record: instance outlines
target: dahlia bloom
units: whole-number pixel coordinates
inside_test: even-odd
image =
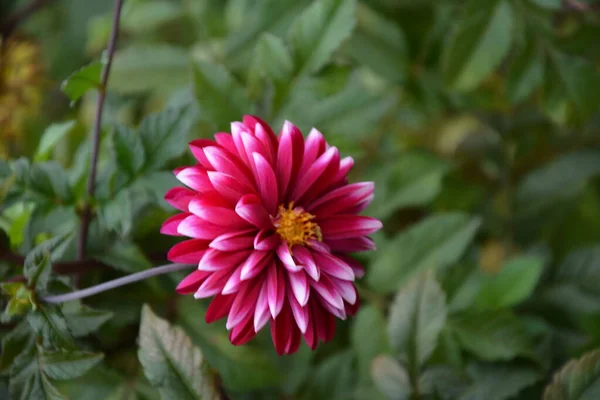
[[[347,175],[354,163],[351,157],[341,159],[337,148],[329,146],[321,133],[313,129],[305,140],[299,129],[289,122],[285,123],[278,138],[265,122],[254,116],[244,116],[243,123],[232,122],[231,133],[216,133],[215,140],[199,139],[190,143],[191,150],[198,161],[196,165],[175,170],[176,177],[189,188],[175,187],[165,195],[165,200],[182,212],[165,221],[161,230],[163,234],[190,237],[171,248],[167,257],[174,262],[198,264],[198,268],[181,281],[176,290],[181,294],[194,294],[195,299],[213,297],[205,315],[208,323],[227,316],[226,328],[230,331],[229,338],[234,345],[242,345],[251,339],[269,322],[273,342],[278,354],[296,353],[303,336],[310,349],[315,349],[319,341],[327,342],[334,336],[335,317],[343,319],[357,311],[359,300],[353,281],[365,274],[362,266],[346,254],[375,249],[374,242],[366,236],[382,228],[380,220],[358,215],[373,199],[374,184],[370,182],[348,184]]]

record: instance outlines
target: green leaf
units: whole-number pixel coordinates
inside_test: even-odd
[[[525,255],[508,260],[502,267],[499,273],[492,276],[486,276],[482,282],[479,295],[476,301],[478,309],[496,309],[513,306],[518,304],[530,296],[535,288],[543,270],[544,260],[540,257]]]
[[[403,80],[406,76],[409,64],[408,60],[406,38],[399,26],[382,15],[372,10],[362,3],[358,3],[357,18],[357,28],[352,35],[348,45],[349,54],[361,64],[366,66],[387,80],[395,82]]]
[[[408,374],[404,367],[391,357],[387,356],[379,356],[372,362],[372,373],[373,379],[378,389],[390,399],[399,400],[408,400],[411,398],[412,392]]]
[[[247,95],[242,87],[223,66],[201,61],[195,63],[194,74],[194,85],[196,97],[201,109],[202,114],[207,120],[215,125],[217,129],[229,129],[231,121],[241,120],[243,115],[252,113],[253,107]]]
[[[526,45],[515,57],[509,69],[506,84],[507,95],[511,102],[516,103],[523,101],[531,95],[533,91],[543,83],[544,79],[544,56],[542,48],[534,39],[528,38]]]
[[[542,378],[540,372],[535,369],[530,367],[512,364],[483,364],[479,365],[474,365],[470,370],[470,374],[474,382],[468,389],[458,400],[477,400],[481,399],[490,400],[507,400],[512,398],[524,389],[534,384]]]
[[[464,9],[462,15],[456,22],[455,30],[445,49],[443,69],[446,81],[456,89],[465,91],[474,89],[487,77],[491,74],[504,58],[510,49],[513,30],[513,12],[510,2],[503,0],[495,0],[483,2],[478,0],[470,0]]]
[[[101,253],[96,256],[102,262],[124,272],[134,272],[148,269],[152,267],[152,263],[147,258],[138,246],[134,243],[122,241],[116,241],[113,246],[111,246],[110,251]]]
[[[49,159],[54,148],[64,137],[72,131],[77,121],[71,120],[61,123],[51,124],[44,132],[40,140],[35,156],[35,161],[45,161]]]
[[[544,101],[547,112],[551,113],[563,105],[564,101],[567,100],[571,102],[577,115],[584,120],[598,110],[598,103],[600,99],[597,92],[600,88],[600,79],[593,64],[583,58],[569,55],[553,50],[548,58],[548,64],[546,78],[544,88]]]
[[[154,1],[132,2],[125,3],[122,13],[121,25],[123,30],[139,34],[147,34],[160,27],[181,17],[183,13],[181,5],[169,1],[159,0],[152,0]]]
[[[70,204],[74,201],[73,193],[68,181],[66,172],[62,166],[54,161],[50,161],[42,163],[33,164],[29,170],[26,182],[26,186],[33,201],[40,201],[49,202],[54,205],[55,203]]]
[[[390,217],[394,211],[405,207],[426,205],[432,201],[440,192],[442,188],[442,180],[449,170],[448,164],[435,156],[426,153],[408,152],[403,154],[393,162],[388,162],[376,170],[374,177],[375,185],[375,198],[370,208],[374,216],[380,219],[384,219]]]
[[[466,375],[461,369],[450,367],[446,365],[435,365],[424,371],[419,378],[419,390],[422,395],[432,395],[434,399],[453,400],[458,399],[461,393],[465,391],[470,381]],[[487,398],[481,398],[483,399],[487,400]]]
[[[447,315],[445,295],[432,272],[428,271],[414,278],[398,292],[390,309],[390,314],[388,324],[388,334],[392,348],[400,355],[406,357],[411,368],[417,370],[429,359],[437,344],[438,337],[445,324]]]
[[[169,92],[184,85],[189,81],[190,63],[187,51],[184,49],[165,44],[141,44],[127,47],[116,52],[114,58],[109,81],[109,90],[123,94],[129,94],[152,91]]]
[[[303,392],[302,400],[323,399],[347,399],[351,391],[353,379],[353,368],[352,361],[353,355],[351,351],[346,351],[330,356],[317,366],[314,370],[313,375],[308,378],[309,385]]]
[[[73,102],[81,98],[89,89],[100,89],[101,85],[101,75],[103,67],[103,63],[99,61],[94,61],[71,74],[61,85],[61,89],[69,98]]]
[[[456,213],[450,213],[430,217],[397,235],[380,253],[375,259],[367,279],[370,285],[379,292],[388,293],[397,289],[413,275],[425,269],[438,269],[450,265],[459,259],[472,240],[480,224],[479,218],[469,218],[466,214]]]
[[[545,400],[592,400],[597,398],[600,393],[600,351],[596,350],[587,353],[582,357],[578,359],[569,361],[559,372],[555,374],[551,384],[546,387],[543,398]]]
[[[291,27],[288,35],[293,51],[296,70],[299,75],[310,74],[320,70],[328,61],[345,39],[349,36],[355,25],[355,18],[356,0],[322,0],[314,3],[303,11]]]
[[[555,281],[566,284],[571,283],[579,287],[594,293],[600,293],[600,246],[593,246],[591,247],[579,249],[572,252],[560,263],[555,272]]]
[[[51,352],[40,350],[39,362],[44,372],[49,378],[57,380],[67,380],[76,378],[83,375],[103,360],[104,355],[100,353],[94,353],[79,351],[74,351],[60,350]]]
[[[60,257],[68,245],[72,235],[71,231],[55,237],[39,245],[29,253],[25,259],[24,268],[24,274],[27,279],[28,285],[42,291],[46,289],[51,270],[51,261]]]
[[[516,195],[516,204],[518,213],[523,216],[542,214],[553,206],[572,199],[581,192],[589,179],[600,174],[600,152],[589,150],[583,150],[564,154],[552,161],[530,172],[519,185]]]
[[[490,361],[509,360],[519,356],[533,356],[533,343],[524,326],[518,318],[507,312],[493,312],[485,311],[477,313],[463,313],[449,320],[452,329],[461,346],[481,359]]]
[[[360,378],[363,379],[370,376],[371,364],[373,360],[377,355],[389,352],[389,342],[386,327],[385,318],[380,310],[370,305],[361,308],[354,319],[351,338],[353,347],[356,353]]]
[[[170,326],[168,322],[156,316],[148,306],[144,305],[141,316],[138,357],[144,369],[144,373],[152,385],[159,389],[163,398],[172,399],[216,399],[220,397],[213,387],[213,383],[207,373],[203,372],[204,364],[202,353],[195,347],[190,339],[181,328]]]
[[[27,315],[27,319],[33,331],[41,338],[44,348],[57,348],[74,349],[74,341],[65,318],[58,306],[43,304],[38,306],[36,311]]]
[[[269,33],[264,33],[257,43],[255,51],[255,67],[260,74],[279,82],[285,82],[291,78],[293,73],[293,61],[290,53],[283,40]]]
[[[62,311],[67,323],[68,328],[74,337],[83,337],[95,332],[105,323],[113,317],[113,312],[93,309],[87,306],[77,302],[68,302],[63,304]]]
[[[34,343],[34,336],[27,322],[23,321],[2,338],[2,350],[0,354],[0,373],[6,373],[13,363],[17,356],[31,347]]]
[[[149,115],[142,120],[139,129],[139,135],[144,149],[145,157],[145,161],[144,170],[149,171],[156,170],[162,168],[167,162],[183,153],[186,149],[187,137],[193,123],[193,115],[188,107],[174,109],[170,108],[158,113]]]
[[[112,148],[116,164],[119,168],[127,173],[129,177],[134,177],[141,169],[145,160],[144,146],[140,137],[135,131],[123,125],[116,125],[113,135],[111,137]]]
[[[561,8],[562,4],[561,0],[528,0],[532,3],[544,8],[547,8],[552,10],[556,10]]]
[[[53,386],[48,377],[43,371],[40,362],[39,355],[40,349],[33,346],[28,350],[15,359],[10,371],[10,385],[9,387],[12,400],[29,400],[33,399],[40,400],[67,400],[67,398],[63,395]]]

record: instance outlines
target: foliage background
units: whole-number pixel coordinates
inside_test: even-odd
[[[305,399],[600,399],[600,317],[600,73],[600,3],[591,1],[529,0],[126,0],[121,20],[121,32],[106,99],[94,212],[85,262],[75,262],[76,239],[61,233],[78,231],[88,171],[91,127],[96,108],[98,81],[111,25],[112,3],[107,1],[58,0],[39,10],[2,42],[0,65],[0,227],[2,234],[0,279],[7,281],[24,274],[32,291],[57,293],[92,285],[163,263],[173,240],[158,233],[161,222],[173,212],[161,197],[175,183],[170,169],[193,162],[185,143],[194,138],[209,137],[246,113],[255,113],[279,128],[286,118],[307,132],[313,125],[356,162],[352,179],[376,181],[376,198],[368,213],[384,220],[384,231],[376,235],[378,251],[358,256],[368,266],[365,278],[357,283],[363,304],[356,318],[338,322],[335,340],[312,353],[304,346],[293,356],[277,357],[266,331],[245,347],[230,346],[224,324],[205,325],[203,318],[207,303],[177,296],[173,290],[181,274],[161,276],[58,307],[41,304],[19,285],[4,285],[6,309],[1,327],[0,399],[156,399],[160,398]],[[2,1],[0,16],[27,2]],[[578,358],[553,377],[571,358]]]

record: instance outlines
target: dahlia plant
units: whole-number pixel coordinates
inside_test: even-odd
[[[329,145],[319,131],[313,129],[305,140],[300,130],[289,121],[285,122],[280,134],[276,136],[270,126],[257,117],[246,115],[241,122],[231,123],[231,133],[217,133],[214,140],[202,139],[191,142],[190,149],[199,163],[175,170],[176,178],[188,187],[173,187],[164,198],[181,212],[165,221],[161,233],[192,238],[173,246],[167,255],[171,262],[198,264],[197,268],[178,285],[177,291],[182,294],[193,294],[196,299],[213,297],[205,317],[207,323],[226,317],[230,340],[235,346],[249,342],[268,322],[276,350],[280,354],[296,353],[303,336],[309,348],[315,349],[318,343],[330,340],[335,332],[335,317],[342,319],[355,313],[359,305],[359,297],[352,281],[363,276],[364,269],[349,253],[372,250],[376,247],[368,235],[382,228],[380,220],[359,215],[373,199],[374,182],[348,183],[347,176],[353,165],[352,157],[341,158],[337,148]]]

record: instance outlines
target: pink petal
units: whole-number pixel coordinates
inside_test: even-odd
[[[256,136],[260,140],[264,142],[268,141],[270,144],[266,147],[271,149],[273,152],[273,156],[275,156],[275,151],[278,143],[277,138],[274,133],[270,126],[265,121],[258,117],[253,115],[243,115],[243,124],[252,129],[254,126],[254,131]],[[265,140],[261,137],[263,137],[264,136],[269,140]]]
[[[213,190],[213,187],[209,179],[206,171],[203,167],[199,166],[194,166],[192,167],[186,167],[180,170],[176,174],[176,178],[181,182],[192,189],[199,192],[205,192]]]
[[[247,280],[255,277],[268,265],[272,262],[272,253],[267,251],[252,251],[248,258],[244,262],[241,266],[241,273],[240,278],[243,280]]]
[[[274,215],[276,211],[278,203],[277,186],[277,182],[275,174],[271,166],[265,158],[261,154],[254,152],[256,153],[252,153],[253,160],[256,166],[256,176],[258,188],[261,198],[265,207],[270,214]]]
[[[235,346],[243,345],[249,341],[256,336],[255,332],[252,325],[252,315],[250,312],[245,318],[230,331],[229,338],[230,342]]]
[[[288,301],[291,308],[292,314],[301,333],[305,333],[307,329],[308,321],[309,317],[308,316],[307,308],[301,306],[293,295],[288,293]]]
[[[222,289],[221,294],[226,295],[236,293],[239,291],[242,281],[240,277],[241,275],[241,265],[234,269],[235,270],[229,278]]]
[[[252,186],[252,183],[249,178],[250,174],[246,167],[241,164],[239,160],[223,149],[213,146],[205,149],[205,153],[208,159],[214,167],[216,171],[218,171],[234,177],[246,186]]]
[[[211,240],[222,234],[227,233],[227,228],[210,223],[201,219],[195,215],[188,215],[179,224],[176,231],[181,235],[197,239],[207,239]]]
[[[336,327],[335,322],[333,315],[325,310],[321,302],[317,299],[313,297],[310,303],[311,303],[312,316],[315,321],[317,336],[321,341],[326,342],[330,341],[334,337]]]
[[[368,237],[364,236],[362,237],[357,237],[345,239],[329,240],[325,241],[329,246],[333,252],[353,253],[354,252],[371,251],[376,249],[375,241]]]
[[[226,325],[226,329],[229,330],[240,323],[250,312],[255,310],[259,292],[261,285],[256,285],[248,284],[243,286],[237,294],[229,313]]]
[[[267,268],[268,299],[269,307],[272,317],[276,318],[281,311],[284,302],[285,286],[283,272],[274,262]]]
[[[336,258],[337,257],[347,263],[352,269],[356,278],[362,278],[364,275],[365,271],[363,266],[357,261],[353,258],[345,255],[340,254],[336,254]]]
[[[273,227],[271,220],[261,201],[256,195],[249,194],[242,197],[237,204],[235,208],[236,213],[242,218],[260,229],[271,228]]]
[[[249,159],[250,153],[247,153],[245,147],[244,143],[242,139],[242,132],[250,133],[249,128],[242,123],[238,122],[231,122],[231,133],[233,141],[237,150],[237,153],[242,162],[247,166],[251,166]]]
[[[304,247],[300,246],[294,249],[294,257],[298,259],[299,263],[304,266],[305,271],[313,280],[318,281],[320,277],[320,271],[315,262],[311,254],[311,252]]]
[[[297,265],[292,256],[289,248],[287,242],[281,241],[277,248],[276,252],[279,258],[287,270],[294,272],[300,271],[304,268],[300,265]]]
[[[352,168],[354,164],[354,161],[352,157],[344,157],[340,162],[340,166],[338,171],[333,181],[339,184],[340,183],[346,181],[348,173],[349,173]]]
[[[226,269],[231,269],[237,266],[248,257],[251,251],[249,250],[245,251],[225,252],[210,248],[206,252],[199,263],[198,269],[205,271],[216,271]]]
[[[383,225],[379,220],[370,217],[351,215],[338,215],[319,220],[318,223],[326,240],[337,239],[345,239],[369,235],[381,229]]]
[[[267,282],[265,279],[262,284],[261,289],[256,304],[255,312],[254,317],[254,328],[255,332],[257,332],[264,327],[270,318],[269,308],[267,299],[268,295]]]
[[[304,140],[301,131],[289,121],[285,121],[279,140],[277,159],[276,173],[278,180],[278,190],[281,197],[284,197],[301,164],[304,151]]]
[[[270,164],[274,165],[276,157],[276,148],[277,140],[273,133],[271,136],[265,129],[262,124],[256,123],[254,126],[254,130],[255,136],[262,145],[265,150],[265,157],[269,162]]]
[[[196,195],[195,191],[182,187],[174,187],[167,192],[164,197],[165,201],[175,208],[188,213],[188,205],[192,198]]]
[[[203,282],[194,294],[194,298],[198,299],[210,297],[220,293],[225,283],[233,273],[233,270],[229,268],[225,268],[218,271],[211,273]]]
[[[233,303],[235,296],[231,295],[227,295],[217,294],[213,299],[210,304],[206,311],[205,320],[208,324],[216,321],[226,316],[229,312]]]
[[[184,278],[178,285],[176,288],[177,293],[184,295],[194,293],[210,274],[210,273],[202,271],[195,270]]]
[[[339,309],[344,309],[343,299],[337,290],[333,285],[328,278],[322,275],[319,282],[309,281],[312,287],[323,301],[320,303],[328,303],[333,307]]]
[[[329,253],[332,251],[331,250],[327,244],[323,242],[311,239],[308,242],[309,247],[319,252],[325,253]]]
[[[319,267],[322,273],[324,272],[333,277],[349,281],[354,281],[355,277],[352,268],[346,263],[337,257],[327,253],[313,252],[312,254],[314,259],[316,263]]]
[[[215,146],[217,145],[214,141],[207,139],[198,139],[193,141],[189,145],[190,149],[195,157],[202,166],[209,169],[213,169],[213,167],[205,155],[204,150],[206,147]]]
[[[252,155],[253,153],[257,153],[264,157],[267,164],[271,165],[270,157],[270,153],[257,138],[251,135],[250,133],[242,132],[240,135],[243,143],[244,149],[247,155],[250,168],[253,173],[255,177],[255,182],[258,182],[257,178],[258,179],[256,167],[254,159]]]
[[[181,213],[170,217],[163,223],[161,227],[160,232],[162,234],[173,236],[183,236],[178,230],[180,223],[192,214],[186,213]]]
[[[278,354],[282,355],[286,353],[286,349],[289,348],[288,344],[292,333],[294,329],[297,330],[294,324],[290,306],[287,303],[282,309],[280,314],[271,323],[271,334],[274,346]]]
[[[222,251],[234,251],[248,249],[252,248],[254,240],[255,234],[254,235],[255,230],[245,230],[234,232],[226,233],[215,238],[209,245],[211,248]]]
[[[218,226],[224,227],[228,229],[241,229],[248,228],[248,222],[240,217],[234,210],[229,208],[215,205],[215,202],[205,196],[201,196],[193,199],[189,205],[190,212],[191,212],[203,220]]]
[[[254,248],[257,250],[272,250],[278,245],[280,241],[280,237],[274,232],[270,229],[262,229],[257,234],[254,239]]]
[[[355,304],[357,297],[357,293],[355,288],[353,284],[349,281],[332,278],[331,281],[345,301],[350,304]]]
[[[234,143],[232,136],[228,133],[220,132],[214,135],[215,139],[216,142],[222,147],[226,150],[233,155],[237,155],[237,150]]]
[[[326,142],[322,134],[317,130],[313,128],[310,132],[305,142],[303,160],[300,167],[299,172],[300,175],[303,175],[321,154],[325,152]]]
[[[207,174],[210,181],[215,190],[225,199],[232,204],[235,205],[243,195],[255,192],[250,187],[245,185],[235,178],[222,172],[214,171],[208,171]]]
[[[304,307],[307,303],[309,299],[310,291],[310,287],[304,271],[300,271],[295,273],[291,272],[287,274],[289,279],[291,289],[297,301],[300,305]]]
[[[309,306],[308,308],[310,317],[309,316],[306,332],[304,333],[304,337],[305,341],[311,350],[315,350],[318,344],[318,340],[315,320],[314,315],[313,307]]]
[[[171,247],[167,255],[167,259],[172,262],[179,263],[186,263],[197,264],[206,252],[210,241],[201,239],[192,239],[180,242]]]
[[[345,210],[355,206],[362,201],[369,197],[374,191],[374,182],[361,182],[353,184],[346,185],[331,191],[312,203],[307,208],[308,211],[317,215],[330,215],[343,212]]]
[[[304,174],[299,175],[299,178],[292,193],[291,198],[296,201],[301,198],[322,175],[328,175],[323,178],[330,179],[328,177],[338,169],[337,165],[339,158],[339,151],[333,146],[322,155],[308,168]],[[326,173],[327,169],[331,170]],[[315,194],[318,190],[314,190]]]
[[[347,316],[345,309],[345,305],[342,309],[333,306],[333,305],[328,302],[324,301],[325,302],[321,302],[322,305],[325,310],[336,317],[342,320],[346,320]]]

